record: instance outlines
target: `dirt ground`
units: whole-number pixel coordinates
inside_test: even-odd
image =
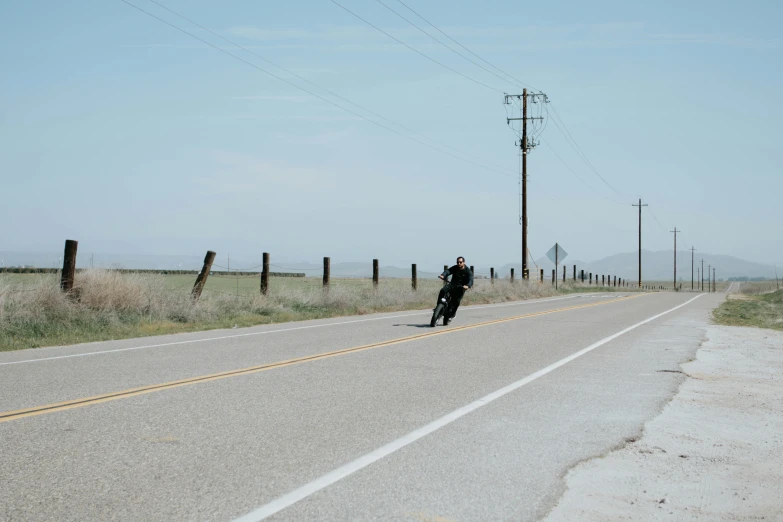
[[[656,418],[646,424],[641,438],[603,457],[581,463],[566,474],[567,491],[544,521],[564,521],[666,520],[703,521],[783,521],[783,332],[743,327],[709,326],[706,331],[707,339],[697,353],[696,360],[682,365],[682,371],[688,376],[673,399]]]

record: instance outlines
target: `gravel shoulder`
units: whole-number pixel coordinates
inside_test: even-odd
[[[566,477],[567,490],[545,521],[678,520],[739,521],[754,520],[783,521],[783,499],[779,494],[783,479],[783,332],[743,327],[709,326],[695,360],[681,365],[686,378],[676,395],[657,417],[646,424],[641,438],[602,457],[586,461],[571,469]]]

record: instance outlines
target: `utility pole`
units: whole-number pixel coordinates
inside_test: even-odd
[[[708,288],[708,292],[711,292],[711,276],[712,272],[711,269],[711,265],[708,264],[707,276]]]
[[[715,268],[713,268],[713,292],[716,292],[717,290],[716,283],[716,279]]]
[[[694,255],[695,249],[692,245],[692,248],[690,249],[692,253],[692,292],[694,289]]]
[[[675,226],[674,231],[669,231],[674,233],[674,288],[675,292],[677,290],[676,269],[676,261],[677,257],[676,248],[676,236],[678,231]]]
[[[703,293],[704,288],[703,284],[704,280],[704,274],[703,265],[704,261],[702,257],[701,262],[701,266],[700,285],[700,289]]]
[[[528,89],[523,89],[523,94],[510,95],[506,94],[504,98],[504,104],[509,105],[512,98],[521,99],[521,118],[507,118],[507,123],[509,126],[511,121],[522,121],[522,136],[518,143],[521,150],[522,160],[521,171],[520,175],[521,179],[521,211],[520,222],[522,230],[522,276],[525,280],[528,276],[527,255],[528,251],[527,246],[527,228],[528,224],[527,211],[527,157],[528,151],[536,146],[536,143],[528,140],[527,127],[528,120],[543,120],[543,117],[527,117],[527,109],[528,97],[534,103],[538,103],[536,98],[540,98],[543,103],[548,103],[548,97],[543,93],[528,93]]]
[[[522,221],[521,225],[522,231],[522,265],[521,269],[523,274],[527,273],[527,229],[528,225],[527,210],[527,153],[528,149],[527,138],[527,89],[523,89],[522,127],[522,137],[520,141],[520,146],[522,153],[521,192],[522,202]]]
[[[641,289],[642,285],[642,234],[641,215],[643,206],[649,206],[646,204],[642,205],[641,198],[639,198],[639,204],[632,204],[632,206],[639,206],[639,218],[638,247],[638,284]]]

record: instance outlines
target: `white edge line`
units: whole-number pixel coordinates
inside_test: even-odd
[[[90,356],[162,347],[236,338],[261,335],[307,329],[342,325],[363,322],[390,319],[428,314],[431,312],[417,312],[415,313],[362,319],[315,325],[311,325],[249,333],[189,340],[158,344],[131,347],[83,353],[6,362],[0,362],[0,366],[4,366],[47,361],[70,358]],[[582,293],[576,295],[540,300],[529,300],[511,303],[463,307],[470,310],[489,308],[525,305],[581,297]],[[602,296],[600,293],[590,297]]]
[[[393,441],[351,462],[328,473],[315,480],[256,509],[238,518],[233,522],[258,522],[331,485],[435,431],[537,379],[628,332],[690,303],[702,295],[698,295],[689,301],[635,324],[599,341],[524,378],[487,395]]]

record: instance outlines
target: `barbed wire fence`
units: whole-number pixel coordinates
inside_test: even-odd
[[[206,257],[212,256],[208,263],[205,259],[201,272],[197,270],[165,269],[128,269],[120,267],[102,268],[108,270],[131,274],[160,274],[165,280],[170,276],[189,276],[187,281],[169,280],[165,287],[166,292],[178,293],[190,288],[195,302],[203,289],[212,295],[240,297],[266,293],[269,288],[268,277],[302,278],[303,288],[319,285],[319,276],[323,277],[321,285],[326,289],[330,286],[362,286],[364,281],[371,281],[377,291],[380,280],[411,280],[412,288],[416,292],[417,273],[415,264],[411,265],[411,275],[405,276],[397,269],[391,275],[382,275],[378,259],[357,268],[347,266],[335,273],[335,281],[331,281],[331,259],[325,256],[323,267],[303,266],[291,266],[269,262],[269,254],[264,253],[264,263],[243,267],[233,267],[213,263],[215,253],[210,251]],[[566,277],[564,263],[562,275],[552,270],[551,279],[553,284],[557,281],[580,283],[587,286],[604,287],[630,288],[628,278],[605,274],[595,274],[595,283],[593,283],[592,274],[583,270],[578,277],[575,265],[571,277]],[[64,278],[62,270],[55,268],[43,268],[39,269],[27,267],[12,269],[4,267],[0,269],[0,275],[5,273],[28,274],[50,274]],[[512,278],[490,267],[488,276],[479,269],[473,274],[476,280],[489,279],[491,284],[500,279],[507,279],[513,282],[523,280],[523,277]],[[14,284],[0,287],[0,296],[18,292],[32,292],[36,289]],[[545,280],[544,269],[535,262],[535,258],[530,251],[537,273],[529,275],[527,282],[543,284]],[[642,288],[652,290],[670,290],[666,285],[652,284]],[[429,275],[441,273],[438,268],[421,273]],[[219,281],[205,289],[207,278]],[[75,268],[75,250],[70,261]],[[78,272],[94,268],[80,268]],[[194,282],[190,277],[198,276]],[[546,283],[550,275],[546,274]]]

